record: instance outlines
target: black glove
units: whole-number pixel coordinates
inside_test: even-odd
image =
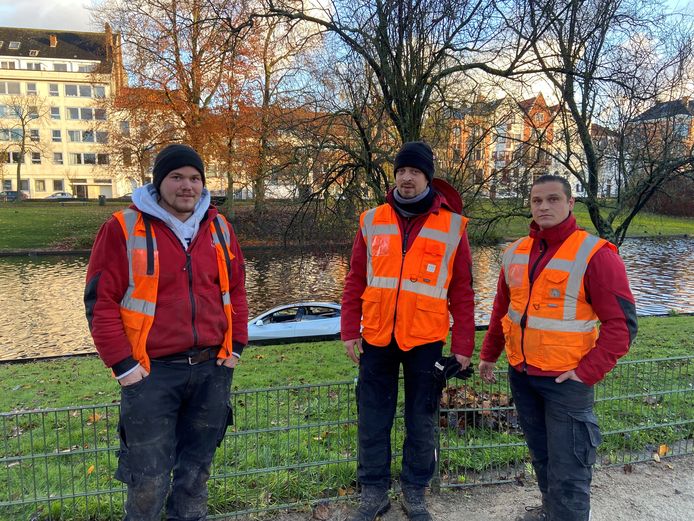
[[[461,369],[461,365],[457,360],[454,355],[447,357],[443,357],[434,364],[434,377],[437,381],[443,387],[448,379],[455,377],[464,380],[470,377],[474,374],[474,369],[471,364],[466,369]]]

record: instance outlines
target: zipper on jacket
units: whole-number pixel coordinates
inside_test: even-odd
[[[534,282],[534,276],[537,266],[547,250],[545,240],[541,238],[540,245],[540,254],[534,263],[529,273],[529,281],[528,300],[526,304],[525,309],[520,321],[521,333],[521,340],[520,345],[523,358],[523,371],[527,372],[527,362],[524,350],[524,336],[527,323],[527,314],[532,294],[532,290]]]
[[[407,247],[410,230],[411,218],[407,217],[407,222],[404,229],[404,235],[402,243],[402,249],[401,264],[400,271],[398,279],[398,285],[396,291],[396,299],[394,309],[393,328],[391,337],[394,337],[396,324],[397,310],[398,303],[402,277],[404,266],[405,256],[407,252]]]
[[[196,308],[193,290],[193,283],[192,264],[191,257],[189,251],[186,251],[186,265],[184,269],[188,273],[189,291],[189,296],[191,305],[192,317],[191,323],[192,327],[193,339],[193,346],[197,346],[198,342],[198,336],[197,331],[195,326],[196,312]]]

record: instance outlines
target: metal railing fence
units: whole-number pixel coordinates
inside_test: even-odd
[[[215,457],[209,484],[210,519],[225,519],[348,497],[355,494],[357,441],[354,381],[236,391],[231,395],[236,418]],[[121,518],[125,487],[113,478],[117,462],[119,404],[110,404],[0,413],[0,519],[111,520]],[[599,464],[616,465],[669,456],[694,453],[694,356],[622,362],[596,388],[596,409],[604,436]],[[439,464],[432,485],[434,489],[506,482],[525,478],[532,472],[503,370],[498,373],[498,383],[488,386],[476,377],[457,387],[447,387],[442,396],[438,428]],[[404,429],[400,402],[393,432],[393,447],[397,452],[401,448]],[[399,468],[400,452],[394,453],[394,476]]]

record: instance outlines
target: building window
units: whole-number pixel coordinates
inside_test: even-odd
[[[64,191],[64,181],[62,180],[53,180],[53,191]]]
[[[3,180],[3,190],[12,190],[12,181],[10,180]]]
[[[129,121],[121,121],[120,124],[120,131],[123,136],[130,136],[130,128]]]
[[[86,107],[82,108],[68,107],[67,112],[68,119],[73,120],[106,120],[106,113],[105,109],[95,109]]]
[[[69,84],[64,86],[65,94],[66,97],[74,97],[78,95],[78,90],[77,85],[71,85]]]
[[[32,164],[41,164],[41,153],[39,152],[32,152],[31,155]]]
[[[109,155],[107,154],[97,154],[97,164],[102,165],[108,165],[109,163]]]
[[[27,62],[26,65],[26,69],[29,70],[40,71],[41,69],[41,63],[39,62]]]
[[[53,69],[54,71],[63,72],[67,72],[68,68],[66,63],[54,63],[53,65]]]
[[[131,166],[132,164],[132,154],[130,149],[128,148],[123,148],[122,151],[122,156],[123,164],[126,166]]]
[[[50,111],[51,115],[51,119],[56,120],[60,120],[60,108],[58,107],[51,107]]]
[[[33,49],[29,51],[29,56],[31,57],[35,57],[39,55],[39,50]]]
[[[105,87],[103,86],[94,86],[94,97],[97,98],[105,98]]]
[[[49,84],[49,95],[52,96],[59,96],[59,93],[58,84]]]
[[[13,59],[12,61],[0,61],[0,69],[16,69],[16,63]]]
[[[7,153],[6,151],[5,162],[7,162],[5,163],[16,164],[20,162],[20,152],[14,152],[8,151]]]
[[[96,138],[96,142],[99,143],[104,144],[108,143],[108,132],[102,131],[97,131],[96,133],[95,131]]]
[[[63,165],[63,153],[59,152],[54,152],[53,155],[53,163],[57,165]]]
[[[22,130],[18,128],[9,129],[5,128],[0,128],[0,141],[21,141],[23,136]]]
[[[30,129],[30,137],[31,141],[36,142],[38,142],[40,139],[39,133],[39,129]]]
[[[103,184],[109,185],[113,184],[111,179],[94,179],[94,183],[96,184],[100,184],[105,185]]]
[[[18,50],[20,47],[21,43],[17,41],[10,41],[8,48],[10,50]]]
[[[96,66],[95,64],[88,64],[86,65],[78,65],[78,72],[89,73],[87,72],[92,72],[95,70]]]
[[[0,94],[17,94],[17,95],[21,93],[20,84],[19,82],[10,82],[4,81],[6,82],[0,82]]]
[[[97,164],[97,154],[93,153],[70,153],[70,164],[77,165],[93,165]]]
[[[52,130],[52,141],[55,142],[61,142],[62,140],[61,130]]]
[[[20,190],[29,192],[29,180],[27,179],[23,179],[20,183]]]
[[[36,83],[27,83],[26,86],[26,91],[27,95],[36,95],[37,93],[37,88]]]
[[[35,191],[38,192],[44,192],[46,191],[45,186],[45,180],[37,179],[35,181]]]

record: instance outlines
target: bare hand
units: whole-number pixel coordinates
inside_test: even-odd
[[[354,363],[358,365],[361,354],[363,354],[362,341],[361,337],[356,339],[347,340],[343,342],[346,353],[349,358],[351,358]],[[359,354],[357,356],[357,350]]]
[[[460,365],[462,370],[466,369],[470,364],[471,362],[471,357],[468,357],[463,355],[457,354],[453,354]]]
[[[137,366],[132,372],[118,381],[122,387],[126,387],[134,384],[148,377],[149,373],[141,366]]]
[[[585,383],[576,375],[575,370],[571,370],[566,372],[565,372],[558,376],[555,380],[556,383],[562,383],[568,379],[576,381],[581,383]]]
[[[227,358],[218,358],[216,362],[217,366],[219,366],[223,365],[226,367],[231,368],[235,368],[238,362],[239,358],[236,358],[238,357],[231,355],[233,356],[231,356]]]
[[[495,362],[490,362],[481,360],[479,364],[479,370],[480,376],[484,382],[489,383],[496,383],[496,377],[494,373],[495,366]]]

